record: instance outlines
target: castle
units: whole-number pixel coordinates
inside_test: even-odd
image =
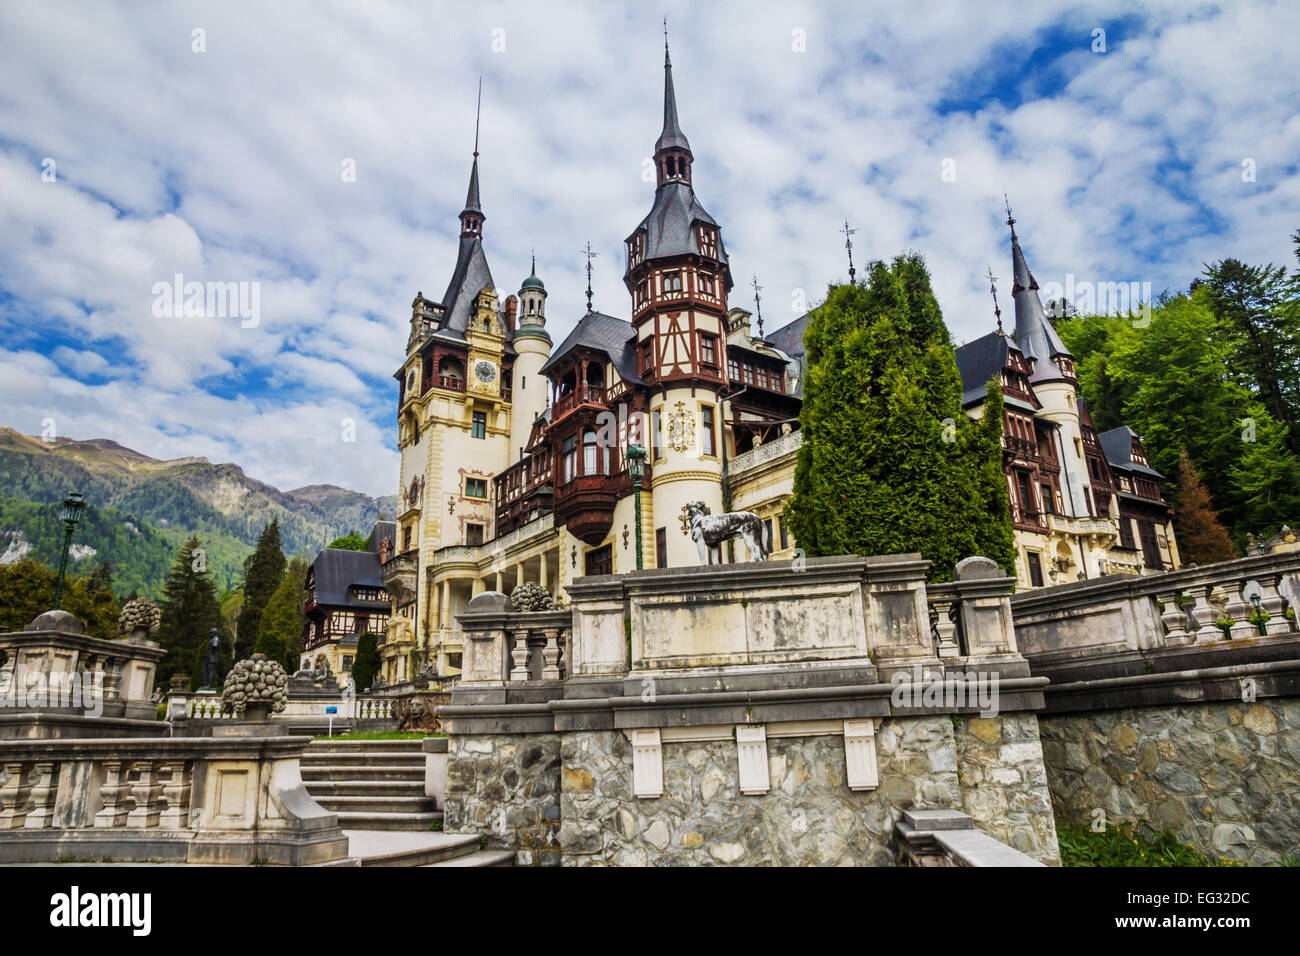
[[[397,371],[401,499],[394,552],[381,572],[394,603],[382,647],[385,680],[460,673],[463,645],[456,619],[476,594],[534,583],[557,595],[576,577],[636,570],[639,555],[645,567],[677,567],[699,563],[681,515],[687,501],[702,501],[713,513],[748,509],[764,520],[776,559],[799,556],[782,518],[801,441],[798,420],[806,362],[802,343],[807,314],[768,335],[751,331],[751,313],[728,303],[734,278],[720,227],[695,196],[692,149],[679,121],[670,58],[665,45],[664,123],[654,151],[656,187],[650,210],[625,239],[625,284],[631,298],[630,321],[591,308],[557,347],[547,330],[547,291],[534,266],[515,294],[501,300],[487,261],[476,144],[452,277],[440,300],[415,295],[404,362]],[[1179,566],[1169,509],[1136,435],[1124,428],[1098,436],[1079,394],[1072,359],[1048,320],[1009,215],[1012,234],[1016,334],[995,331],[957,350],[967,413],[981,415],[985,381],[1000,377],[1005,395],[1004,462],[1017,545],[1017,576],[1022,587]],[[639,528],[627,451],[635,443],[646,448]],[[742,557],[714,549],[717,563]]]

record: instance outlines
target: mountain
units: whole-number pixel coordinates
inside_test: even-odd
[[[106,439],[78,440],[60,438],[50,442],[0,426],[0,561],[15,561],[27,548],[46,561],[56,527],[48,524],[59,503],[70,491],[81,491],[88,505],[87,518],[74,540],[100,554],[92,535],[98,533],[118,543],[136,540],[136,532],[149,534],[147,552],[160,540],[173,552],[189,534],[199,534],[221,589],[237,585],[242,575],[242,559],[250,553],[263,526],[277,518],[286,554],[311,557],[330,540],[353,530],[366,534],[381,515],[392,518],[397,510],[397,495],[378,499],[332,485],[312,485],[286,492],[247,476],[235,463],[214,464],[201,457],[158,460]],[[142,593],[154,593],[153,555],[135,575]],[[25,503],[56,507],[52,510],[21,507]],[[97,526],[88,521],[92,508],[97,514]],[[88,553],[78,563],[94,563]]]

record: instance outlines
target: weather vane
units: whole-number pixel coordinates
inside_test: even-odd
[[[1012,237],[1015,238],[1014,227],[1016,220],[1013,218],[1012,213],[1006,193],[1004,192],[1004,200],[1007,216],[1006,222],[1009,227],[1011,227]]]
[[[756,309],[758,332],[759,339],[764,339],[764,334],[763,321],[761,313],[761,299],[760,294],[762,287],[758,284],[756,274],[752,278],[751,284],[754,291],[754,298]]]
[[[586,291],[587,301],[587,313],[593,312],[592,267],[592,259],[600,254],[591,250],[590,242],[588,242],[583,253],[587,260],[586,266],[587,278],[587,287]]]
[[[854,283],[855,279],[855,270],[852,258],[852,249],[851,236],[858,231],[854,228],[850,228],[846,218],[841,234],[845,234],[846,240],[845,246],[848,253],[850,284]]]
[[[999,334],[1004,334],[1002,325],[1000,308],[998,304],[994,275],[990,266],[986,272],[990,281],[990,289],[993,299],[995,307],[995,314],[997,321],[997,330]]]

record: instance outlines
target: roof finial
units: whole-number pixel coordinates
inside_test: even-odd
[[[1013,218],[1011,208],[1005,192],[1004,190],[1004,202],[1007,214],[1006,222],[1011,229],[1012,236],[1013,240],[1017,238],[1015,232],[1014,227],[1016,220]]]
[[[478,86],[478,92],[476,108],[476,122],[475,133],[474,156],[476,160],[479,155],[479,131],[481,111],[481,101],[482,79],[480,76]]]
[[[586,256],[587,287],[586,291],[587,303],[587,310],[588,314],[593,313],[592,266],[592,259],[600,253],[592,251],[589,241],[582,253]]]
[[[666,14],[663,19],[663,24],[665,47],[665,66],[671,66],[669,55],[668,34],[666,23]]]
[[[848,253],[850,285],[855,282],[855,270],[852,258],[852,251],[851,236],[858,231],[854,228],[850,228],[847,219],[844,221],[844,227],[840,232],[846,236],[846,249]]]
[[[990,266],[986,272],[990,281],[990,289],[993,299],[995,307],[995,314],[997,321],[997,332],[1001,335],[1005,335],[1002,324],[1000,308],[998,304],[995,280]]]
[[[761,313],[761,299],[760,294],[762,287],[758,284],[756,274],[752,278],[751,284],[754,291],[754,298],[756,309],[758,332],[758,338],[763,340],[764,336],[763,320]]]
[[[530,275],[535,276],[536,275],[535,268],[535,250],[530,248],[531,266],[531,270]]]

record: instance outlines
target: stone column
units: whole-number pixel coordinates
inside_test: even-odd
[[[515,586],[517,587],[521,586],[525,583],[523,562],[521,561],[516,564],[516,577]]]
[[[500,593],[503,593],[503,573],[498,569],[495,573],[495,583],[494,590]]]
[[[439,623],[440,629],[446,629],[449,625],[450,593],[450,579],[444,579],[442,583],[441,616]]]
[[[548,561],[547,552],[543,551],[540,557],[539,582],[540,586],[544,589],[548,589]]]

